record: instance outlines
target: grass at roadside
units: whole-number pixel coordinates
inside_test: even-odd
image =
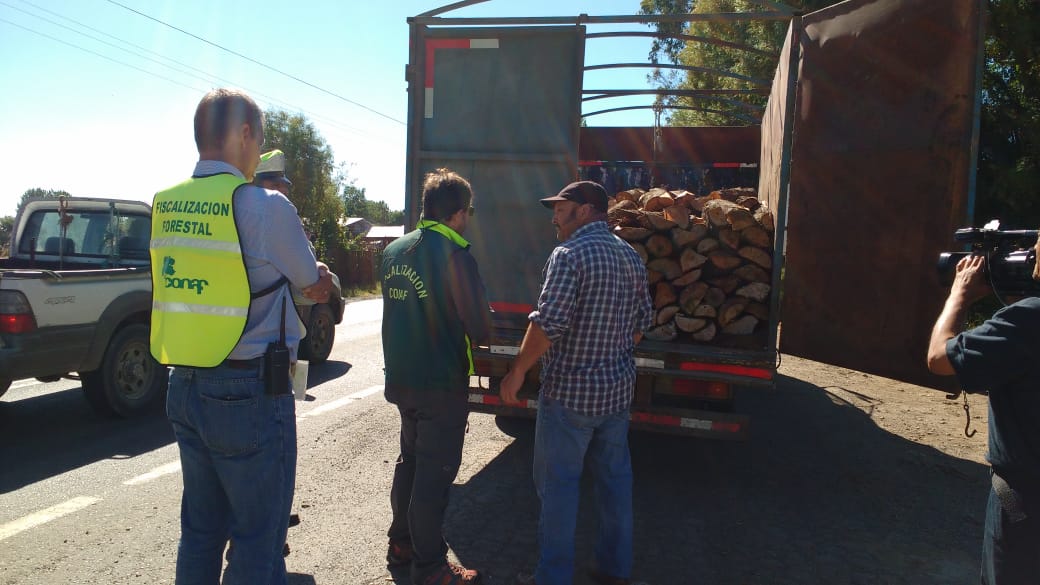
[[[355,300],[378,297],[381,296],[381,287],[379,282],[376,282],[368,286],[348,287],[343,289],[343,294],[344,298]]]

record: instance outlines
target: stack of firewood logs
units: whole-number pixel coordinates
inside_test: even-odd
[[[768,324],[772,276],[774,216],[757,198],[753,188],[722,189],[702,197],[688,192],[655,188],[648,191],[634,189],[617,193],[608,212],[608,220],[616,235],[628,242],[646,263],[654,315],[652,327],[646,334],[647,339],[668,341],[678,339],[704,343],[713,341],[722,336],[748,336],[763,328],[759,324]]]

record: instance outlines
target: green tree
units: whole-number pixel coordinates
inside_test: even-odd
[[[1003,226],[1035,229],[1040,226],[1040,143],[1040,17],[1040,5],[1031,0],[988,0],[989,17],[985,49],[985,66],[981,117],[977,191],[975,220],[978,225],[992,218],[1001,218]]]
[[[5,257],[9,256],[10,239],[12,237],[14,225],[14,216],[5,216],[0,218],[0,257]]]
[[[344,213],[346,217],[364,217],[367,212],[367,200],[365,194],[365,189],[356,185],[355,181],[351,180],[343,185],[341,197],[343,203]]]
[[[366,199],[366,189],[358,186],[354,181],[345,181],[341,194],[341,199],[343,204],[344,214],[348,217],[362,217],[376,225],[400,225],[403,221],[403,211],[390,210],[388,204],[382,201],[373,201]]]
[[[265,111],[265,150],[280,149],[286,154],[286,174],[293,183],[289,198],[296,207],[303,223],[316,237],[315,246],[320,256],[326,256],[330,250],[344,246],[344,236],[338,226],[339,219],[343,214],[342,201],[337,197],[340,177],[332,150],[313,124],[301,114],[293,114],[277,109]]]
[[[986,0],[987,20],[975,214],[975,223],[980,224],[991,218],[1000,218],[1005,227],[1040,228],[1040,119],[1040,3],[1030,0]],[[725,71],[754,78],[771,79],[786,28],[782,23],[735,24],[698,22],[686,25],[662,24],[649,26],[662,33],[700,36],[749,45],[754,51],[738,51],[700,42],[686,42],[680,39],[660,40],[652,45],[649,60]],[[683,105],[726,112],[722,114],[702,111],[671,110],[666,122],[673,125],[744,124],[734,115],[745,111],[732,103],[715,100],[692,100],[688,98],[663,98],[665,105]],[[640,0],[641,13],[650,15],[761,10],[760,6],[747,0]],[[713,88],[748,89],[755,86],[748,82],[700,71],[682,72],[675,74],[658,71],[648,77],[660,88]],[[782,0],[804,14],[835,4],[834,0]],[[743,101],[758,106],[764,104],[766,96],[749,96]]]
[[[749,91],[734,97],[664,97],[659,100],[666,106],[692,109],[666,109],[668,124],[680,126],[727,125],[745,125],[758,119],[768,97],[765,93],[749,93],[755,90],[769,90],[788,26],[784,21],[711,22],[697,21],[689,23],[662,23],[649,25],[660,33],[668,35],[684,34],[700,40],[688,41],[671,37],[657,40],[652,44],[649,58],[652,63],[668,63],[698,68],[694,70],[672,71],[657,70],[649,76],[651,82],[662,89],[719,89]],[[725,13],[734,12],[746,13],[767,10],[752,0],[641,0],[641,14]],[[835,4],[838,0],[789,0],[782,3],[804,13]]]
[[[20,214],[30,199],[41,198],[47,198],[70,197],[69,193],[63,190],[56,190],[37,188],[32,188],[25,191],[21,197],[16,212],[16,216]]]

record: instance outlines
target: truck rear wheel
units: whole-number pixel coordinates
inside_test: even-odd
[[[333,312],[327,304],[318,304],[311,307],[306,337],[300,342],[300,359],[308,360],[312,363],[322,363],[327,361],[332,349],[335,338],[335,325]]]
[[[167,369],[152,358],[149,348],[149,328],[142,324],[132,324],[123,328],[114,336],[105,352],[100,368],[90,372],[81,372],[82,389],[88,402],[99,414],[129,417],[148,410],[162,397],[166,390],[168,379]]]
[[[9,388],[13,380],[7,379],[0,379],[0,398],[4,395]]]

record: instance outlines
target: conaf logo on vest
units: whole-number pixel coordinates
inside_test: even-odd
[[[163,260],[162,273],[165,280],[165,288],[182,289],[188,289],[195,290],[197,294],[201,295],[204,287],[208,285],[208,281],[203,279],[183,278],[175,277],[176,271],[174,268],[175,260],[172,256],[166,256]]]

